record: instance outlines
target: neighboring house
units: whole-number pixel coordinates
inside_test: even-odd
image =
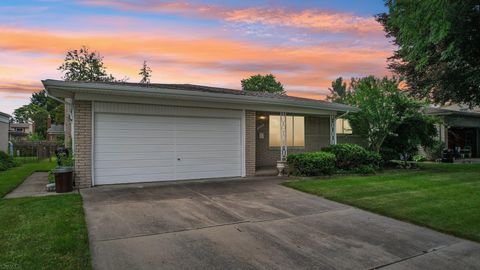
[[[48,128],[47,133],[47,140],[50,141],[55,141],[60,137],[58,136],[63,136],[64,132],[64,127],[65,126],[61,125],[52,124],[50,128]]]
[[[203,86],[180,84],[93,83],[44,80],[44,85],[48,95],[69,100],[68,108],[72,108],[72,112],[66,112],[66,126],[72,126],[72,143],[75,160],[76,183],[82,188],[98,185],[126,183],[223,177],[254,176],[256,168],[263,166],[275,166],[277,161],[281,159],[281,147],[289,153],[320,150],[324,146],[336,143],[336,117],[350,111],[358,110],[350,106],[322,101],[302,98]]]
[[[10,115],[0,112],[0,151],[2,151],[8,153],[9,132],[9,121]]]
[[[9,136],[10,134],[10,140],[14,141],[25,140],[30,135],[34,132],[34,125],[30,123],[10,123]]]
[[[51,118],[52,117],[48,116],[47,121],[47,140],[50,141],[55,141],[57,140],[59,136],[63,136],[64,134],[64,126],[62,125],[52,124]]]
[[[427,110],[427,114],[435,116],[441,120],[441,124],[438,125],[438,129],[439,133],[438,138],[445,143],[447,148],[453,150],[457,149],[470,151],[473,157],[480,158],[480,109],[470,109],[457,105],[452,106],[444,107],[432,107]]]

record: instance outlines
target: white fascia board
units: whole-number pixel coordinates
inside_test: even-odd
[[[326,103],[322,105],[309,103],[308,101],[298,101],[265,97],[205,92],[200,91],[182,90],[159,88],[153,88],[124,85],[115,85],[88,83],[72,83],[50,80],[42,81],[45,87],[49,89],[50,93],[62,97],[70,97],[75,93],[78,99],[80,93],[91,94],[100,94],[112,96],[145,97],[154,97],[172,99],[217,102],[224,103],[252,105],[256,105],[259,110],[258,106],[268,105],[287,106],[318,110],[333,111],[335,115],[339,112],[356,111],[357,109],[350,106]]]

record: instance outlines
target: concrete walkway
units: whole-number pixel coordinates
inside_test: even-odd
[[[31,175],[20,185],[12,191],[3,198],[15,198],[35,196],[44,196],[55,195],[70,194],[66,193],[46,192],[46,186],[48,183],[48,172],[36,172]],[[78,193],[78,191],[70,192],[71,193]]]
[[[317,269],[480,269],[480,244],[464,240],[428,229],[378,215],[278,185],[282,180],[268,180],[232,181],[161,185],[144,185],[108,186],[81,190],[84,202],[94,269]]]

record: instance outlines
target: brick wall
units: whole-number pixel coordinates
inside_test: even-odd
[[[245,111],[245,131],[246,135],[245,138],[246,145],[245,146],[246,172],[246,176],[255,176],[256,158],[256,140],[255,136],[256,132],[256,128],[255,123],[256,115],[255,111]]]
[[[320,151],[322,147],[330,145],[329,128],[329,116],[320,117],[310,116],[305,116],[305,148],[298,148],[288,147],[288,153],[295,153],[316,151]],[[280,147],[269,147],[269,127],[268,114],[263,114],[267,116],[265,120],[257,119],[256,122],[256,167],[269,166],[274,166],[280,158]],[[260,138],[260,133],[263,133],[263,139]]]
[[[75,141],[74,139],[75,147],[75,180],[77,188],[84,188],[91,187],[92,183],[91,167],[92,131],[92,106],[91,101],[76,101],[74,104],[75,115],[74,113]]]

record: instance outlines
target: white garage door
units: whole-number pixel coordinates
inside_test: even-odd
[[[97,113],[95,117],[94,176],[95,185],[191,179],[222,177],[241,176],[242,169],[241,150],[241,120],[229,118],[183,117],[132,115]]]

